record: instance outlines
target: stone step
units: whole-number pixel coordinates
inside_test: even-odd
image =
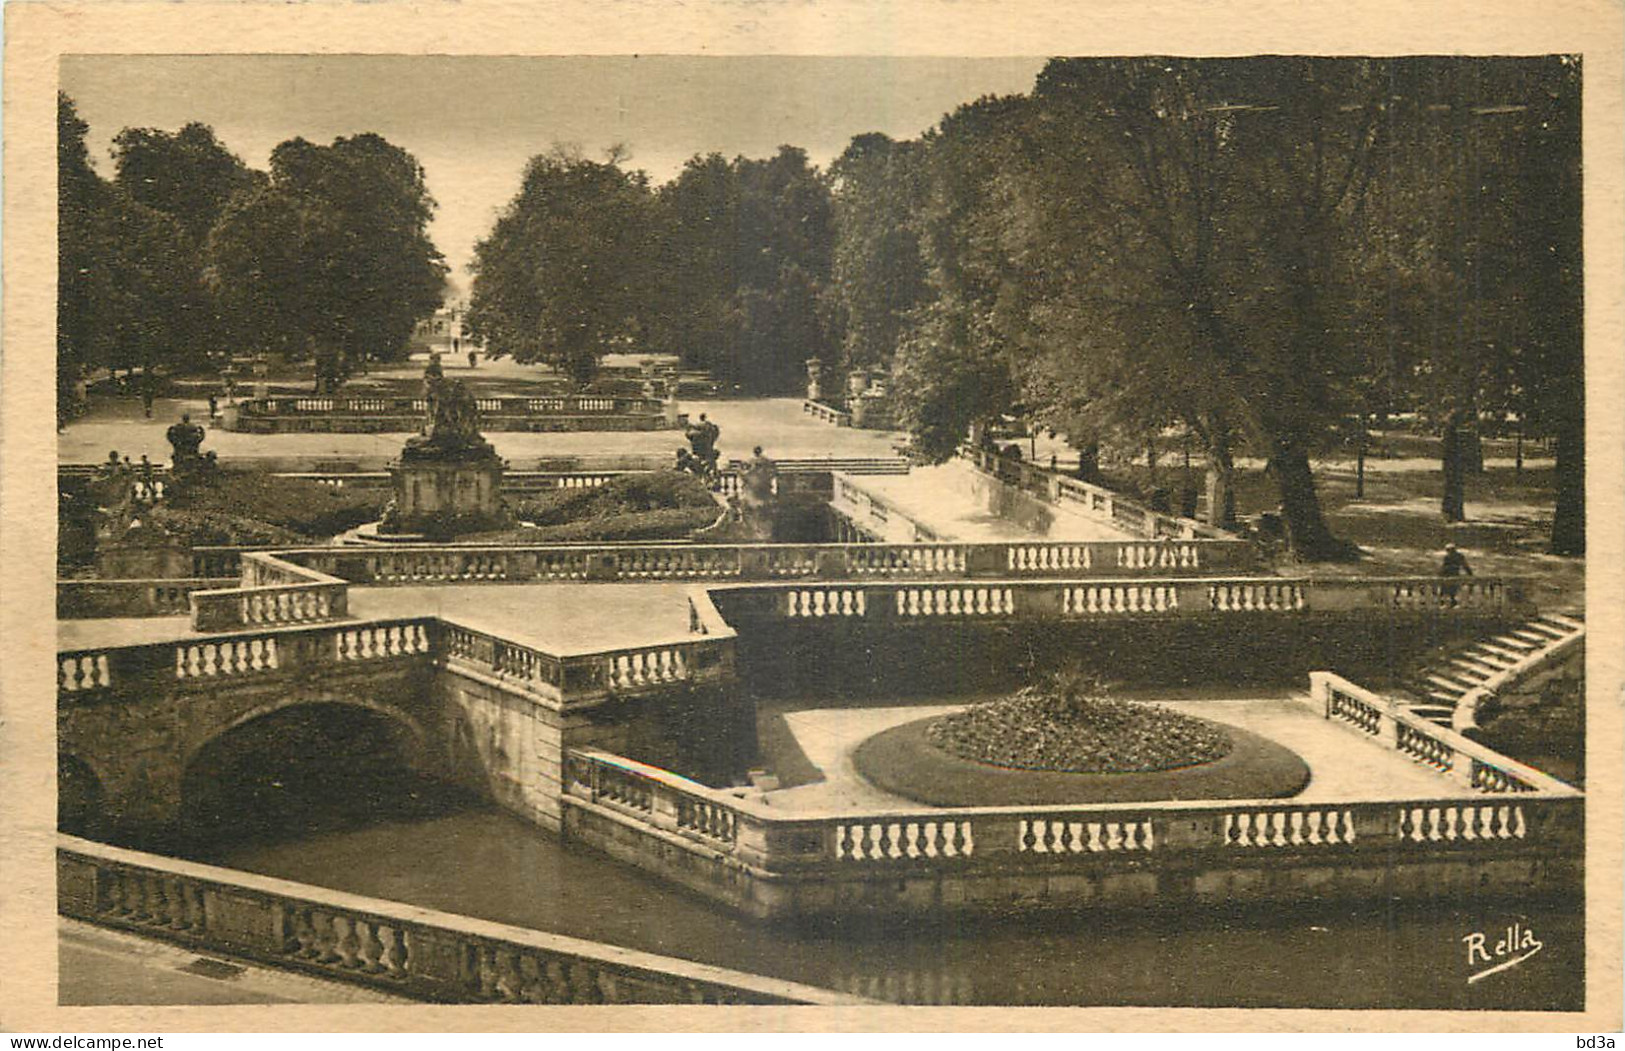
[[[1452,667],[1481,680],[1486,680],[1499,673],[1500,668],[1477,663],[1468,658],[1462,657],[1451,661]],[[1448,668],[1444,670],[1452,674],[1456,674]]]
[[[1502,646],[1496,645],[1486,642],[1476,643],[1475,652],[1491,655],[1502,662],[1506,666],[1510,666],[1522,660],[1528,653],[1515,651]]]
[[[1501,645],[1520,654],[1520,658],[1527,655],[1541,647],[1526,640],[1509,635],[1494,636],[1492,640],[1496,645]]]
[[[1462,658],[1499,671],[1516,664],[1520,657],[1502,649],[1479,643],[1460,653]]]
[[[1539,619],[1562,627],[1571,632],[1582,629],[1584,625],[1584,618],[1582,614],[1558,613],[1543,613]]]
[[[1534,649],[1543,648],[1555,638],[1548,634],[1532,631],[1526,627],[1513,630],[1512,635],[1522,640]]]
[[[1535,620],[1524,623],[1519,630],[1525,631],[1540,635],[1550,639],[1559,639],[1569,634],[1568,630],[1557,625],[1548,623],[1542,620]]]
[[[1436,691],[1430,691],[1425,696],[1430,700],[1435,702],[1435,706],[1447,708],[1453,711],[1457,705],[1461,695],[1454,695]]]
[[[1468,692],[1473,688],[1471,684],[1464,684],[1436,673],[1426,675],[1425,680],[1430,686],[1439,688],[1446,692],[1451,692],[1459,696]]]

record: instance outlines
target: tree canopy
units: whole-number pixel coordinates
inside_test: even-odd
[[[591,379],[601,357],[615,347],[629,345],[642,331],[639,309],[649,273],[653,197],[643,173],[621,169],[616,156],[600,163],[561,148],[529,161],[518,194],[499,217],[491,233],[476,245],[472,293],[467,325],[471,337],[487,340],[491,353],[554,365],[582,384]]]
[[[426,187],[421,166],[409,153],[371,133],[342,138],[325,147],[297,138],[282,143],[272,152],[269,181],[233,199],[210,234],[207,249],[209,277],[236,340],[249,346],[316,356],[319,380],[340,381],[364,355],[386,360],[404,355],[414,325],[440,305],[447,268],[426,232],[435,204]]]

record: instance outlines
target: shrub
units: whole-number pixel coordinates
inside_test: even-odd
[[[245,545],[295,543],[306,538],[291,530],[252,518],[220,511],[183,509],[159,505],[146,514],[150,521],[174,538],[175,542],[184,546]]]
[[[201,482],[175,494],[173,509],[251,520],[298,534],[290,537],[330,537],[379,518],[391,495],[388,490],[340,489],[301,479],[286,478],[259,472],[224,472],[213,480]]]
[[[683,538],[693,531],[710,524],[722,511],[714,504],[708,507],[665,508],[651,511],[637,512],[552,525],[459,537],[463,542],[519,544],[537,544],[600,541],[627,541]]]
[[[592,488],[555,490],[521,502],[517,510],[519,518],[539,526],[560,525],[594,519],[608,519],[631,513],[690,508],[710,509],[712,519],[717,514],[717,506],[710,493],[699,479],[685,472],[662,470],[621,475],[600,486]]]

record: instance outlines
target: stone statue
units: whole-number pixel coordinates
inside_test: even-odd
[[[461,380],[441,381],[433,383],[433,393],[429,399],[430,412],[427,434],[408,439],[401,457],[404,461],[436,459],[455,461],[485,459],[495,456],[493,447],[480,435],[477,403],[468,388]]]
[[[199,450],[207,431],[201,426],[192,422],[189,414],[183,414],[181,422],[173,425],[166,431],[166,436],[172,447],[172,475],[176,482],[184,484],[209,478],[217,470],[217,462],[213,453],[205,455]]]
[[[772,500],[777,469],[774,461],[764,456],[761,446],[754,447],[752,458],[745,463],[743,473],[743,497],[745,502],[756,505],[765,504]]]

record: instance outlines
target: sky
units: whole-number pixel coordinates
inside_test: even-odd
[[[97,55],[63,57],[60,82],[90,127],[89,149],[101,172],[111,177],[110,142],[125,126],[174,130],[193,120],[210,125],[224,144],[251,166],[264,168],[274,145],[298,135],[317,143],[373,131],[418,157],[439,207],[429,232],[451,266],[457,287],[467,290],[473,247],[517,190],[525,160],[558,142],[578,145],[591,158],[618,142],[631,150],[626,165],[645,170],[656,184],[670,179],[696,152],[766,157],[784,143],[802,147],[821,166],[835,158],[855,134],[877,131],[899,138],[915,138],[958,105],[985,95],[1030,91],[1043,58],[708,57],[694,56],[550,57],[360,56],[131,56]]]

